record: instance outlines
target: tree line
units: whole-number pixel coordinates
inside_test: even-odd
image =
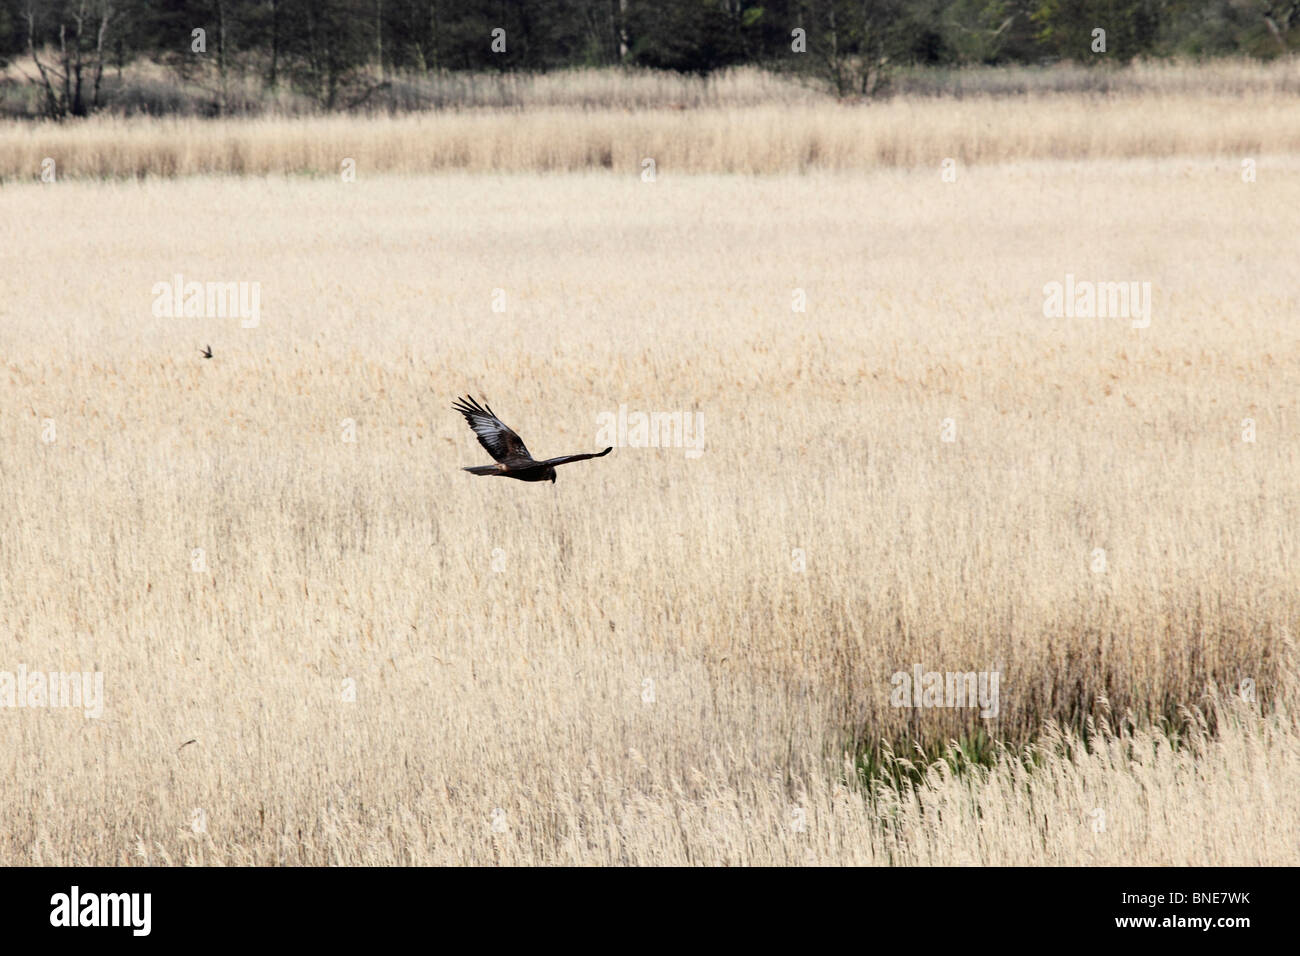
[[[141,58],[166,65],[179,74],[256,75],[266,88],[304,93],[325,109],[351,108],[393,76],[448,71],[547,71],[566,68],[629,65],[701,74],[743,64],[814,75],[840,95],[872,96],[898,67],[1054,62],[1121,63],[1138,56],[1288,56],[1300,43],[1300,0],[154,0],[0,0],[0,64],[39,89],[46,114],[85,115],[103,106],[104,74]]]

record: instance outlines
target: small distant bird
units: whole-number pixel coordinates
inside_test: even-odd
[[[490,408],[480,405],[472,398],[459,399],[452,407],[463,415],[481,444],[498,463],[492,466],[465,467],[464,470],[476,475],[498,475],[531,482],[542,481],[555,481],[555,466],[604,456],[613,450],[611,446],[598,453],[572,455],[540,461],[534,460],[519,436],[497,418]]]
[[[199,350],[202,356],[206,359],[210,359],[214,356],[210,346],[210,344],[203,349]]]

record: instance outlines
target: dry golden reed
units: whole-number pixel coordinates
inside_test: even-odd
[[[0,863],[1043,863],[1298,863],[1300,732],[1295,723],[1297,397],[1300,391],[1292,260],[1300,186],[1295,159],[1260,157],[1254,184],[1235,158],[960,165],[951,184],[935,168],[773,177],[577,174],[229,178],[5,185],[0,336],[0,670],[102,671],[105,713],[2,708]],[[538,456],[599,449],[598,416],[627,409],[703,414],[704,453],[619,446],[611,456],[562,468],[555,486],[476,478],[458,469],[487,459],[449,403],[467,392],[486,399]],[[892,676],[914,668],[1000,672],[999,713],[892,706]],[[918,762],[919,790],[862,784],[853,760],[880,744],[978,747],[980,733],[1002,744],[956,777]],[[1151,320],[1044,317],[1044,285],[1067,278],[1152,283]],[[154,315],[155,284],[184,279],[261,283],[260,321]],[[107,170],[145,140],[66,129]],[[269,124],[268,158],[286,164],[289,126]],[[1051,141],[1051,120],[1039,113],[1018,142]],[[1183,720],[1176,748],[1151,722]],[[1190,141],[1233,133],[1180,123]],[[1089,719],[1115,725],[1080,744]]]
[[[11,122],[0,124],[0,179],[38,181],[45,160],[53,160],[56,175],[68,178],[108,178],[288,174],[339,175],[344,160],[354,160],[359,175],[467,172],[566,172],[606,169],[637,176],[645,159],[653,159],[662,174],[707,173],[767,174],[904,167],[937,167],[947,157],[969,165],[1029,159],[1101,159],[1186,156],[1271,157],[1300,152],[1300,99],[1293,94],[1265,94],[1237,97],[1176,93],[1154,98],[1049,96],[965,100],[901,98],[865,106],[821,102],[802,107],[761,105],[753,107],[611,111],[546,107],[524,112],[488,109],[372,117],[333,116],[292,119],[101,118],[70,124]]]

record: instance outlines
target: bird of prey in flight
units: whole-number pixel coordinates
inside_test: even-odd
[[[518,435],[496,417],[489,407],[482,406],[472,398],[462,398],[453,405],[454,409],[464,415],[470,427],[476,434],[480,443],[496,461],[495,465],[465,467],[464,470],[476,475],[496,475],[530,482],[555,481],[555,466],[604,456],[613,450],[611,446],[598,453],[571,455],[539,461],[533,458]]]
[[[210,344],[203,349],[199,350],[203,358],[209,359],[213,357],[213,355]]]

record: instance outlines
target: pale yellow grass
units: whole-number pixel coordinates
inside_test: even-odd
[[[0,240],[6,260],[0,304],[0,669],[103,670],[108,701],[100,721],[63,711],[3,710],[0,863],[459,863],[1298,863],[1300,751],[1286,633],[1297,626],[1297,298],[1291,269],[1300,186],[1294,161],[1262,162],[1254,185],[1227,161],[988,165],[941,184],[937,170],[776,178],[468,175],[6,186]],[[917,737],[934,745],[983,730],[1015,747],[1041,737],[1045,719],[1078,726],[1086,713],[1174,714],[1249,680],[1258,699],[1176,753],[1149,743],[1052,758],[1027,777],[1006,759],[990,773],[932,782],[917,797],[872,799],[845,770],[845,744]],[[609,458],[563,467],[554,487],[472,477],[458,467],[488,460],[448,403],[466,390],[486,398],[540,456],[597,449],[596,415],[614,409],[704,412],[705,454],[618,447]],[[912,668],[1002,671],[1000,718],[890,706],[890,674]],[[1044,319],[1042,285],[1066,276],[1152,282],[1156,303],[1150,329],[1119,319]],[[262,322],[152,316],[152,285],[178,272],[190,279],[262,282]],[[808,312],[791,312],[793,289],[807,290]],[[343,419],[357,422],[357,443],[341,441]]]
[[[523,112],[484,110],[360,118],[347,116],[245,120],[103,118],[71,124],[0,123],[0,178],[38,181],[44,160],[53,160],[56,174],[65,178],[290,173],[339,175],[345,160],[354,160],[359,177],[388,173],[414,174],[452,170],[487,172],[612,170],[639,177],[645,159],[653,159],[660,174],[740,172],[767,173],[873,169],[881,167],[938,167],[947,157],[964,164],[988,164],[1028,158],[1057,159],[1212,156],[1236,160],[1300,152],[1300,97],[1282,94],[1255,94],[1236,97],[1175,93],[1144,98],[1055,96],[959,101],[908,97],[865,106],[819,103],[800,108],[771,105],[724,109],[617,111],[551,108]]]

